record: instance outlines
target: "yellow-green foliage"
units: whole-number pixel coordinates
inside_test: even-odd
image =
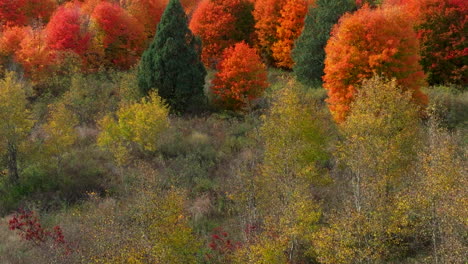
[[[395,80],[388,81],[379,77],[373,77],[372,79],[365,81],[351,107],[351,112],[347,120],[342,125],[341,129],[344,139],[338,147],[337,157],[352,171],[354,177],[356,206],[358,209],[364,205],[367,196],[377,197],[376,188],[391,188],[393,184],[400,182],[410,167],[412,160],[414,162],[420,134],[420,127],[418,115],[419,111],[417,106],[411,100],[411,93],[401,91]],[[366,187],[360,185],[369,183]]]
[[[0,80],[0,155],[6,154],[8,157],[8,163],[10,180],[15,183],[18,179],[17,166],[17,160],[16,156],[20,145],[26,138],[32,129],[34,122],[31,114],[27,107],[28,103],[23,85],[16,78],[15,73],[9,72],[11,73],[6,73],[5,78]]]
[[[137,75],[135,70],[132,70],[128,72],[122,72],[118,73],[119,80],[118,87],[119,96],[123,102],[133,102],[138,101],[141,96],[140,91],[138,87]]]
[[[265,236],[259,238],[253,243],[247,247],[242,248],[236,252],[233,258],[233,263],[240,264],[283,264],[287,263],[287,257],[284,251],[287,246],[287,241],[280,239]]]
[[[371,263],[380,262],[392,256],[392,250],[402,253],[405,248],[403,239],[410,229],[408,217],[405,213],[409,205],[405,200],[399,198],[411,178],[410,171],[411,162],[416,160],[415,152],[418,145],[419,127],[418,108],[411,102],[411,94],[407,92],[401,92],[395,81],[389,81],[375,77],[364,82],[351,108],[351,113],[341,128],[344,138],[338,147],[337,156],[349,173],[348,185],[350,194],[342,210],[331,212],[329,216],[329,225],[314,234],[313,245],[319,261],[323,263]]]
[[[414,187],[409,190],[406,199],[414,213],[420,218],[414,221],[421,225],[418,236],[431,238],[432,257],[429,262],[436,263],[463,263],[468,257],[468,247],[466,243],[466,228],[468,224],[468,213],[467,178],[466,149],[461,148],[455,137],[443,129],[439,128],[435,122],[431,122],[428,131],[428,140],[426,148],[422,149],[418,166],[417,177]]]
[[[264,118],[264,123],[260,130],[265,142],[264,160],[260,168],[260,173],[257,177],[258,192],[257,197],[258,207],[264,219],[265,230],[278,237],[270,239],[284,240],[284,248],[278,252],[286,252],[290,262],[295,258],[295,249],[297,245],[308,240],[320,216],[320,211],[319,207],[312,197],[311,186],[326,183],[327,177],[323,170],[318,169],[317,165],[326,158],[325,145],[325,140],[319,127],[317,119],[312,111],[312,107],[302,104],[298,90],[295,83],[291,81],[282,89],[278,91],[269,113]],[[265,252],[257,254],[265,257],[270,249],[266,247]],[[262,245],[255,245],[256,251],[261,250]],[[259,262],[252,263],[268,263],[266,259]]]
[[[113,201],[100,201],[97,207],[85,212],[86,216],[80,218],[82,230],[87,230],[83,238],[90,244],[83,245],[81,254],[86,263],[185,263],[189,264],[197,263],[197,252],[201,246],[190,228],[188,215],[183,208],[186,200],[186,194],[182,191],[173,189],[168,191],[156,190],[145,187],[140,187],[137,194],[126,203],[120,204]]]
[[[140,150],[149,151],[155,151],[160,133],[169,127],[168,113],[168,109],[159,96],[153,93],[148,98],[144,98],[138,103],[127,103],[122,105],[116,113],[117,119],[109,115],[105,116],[102,120],[99,121],[99,125],[102,130],[98,138],[98,145],[109,149],[113,154],[119,163],[124,163],[132,145],[136,145]]]
[[[14,144],[18,143],[26,137],[30,131],[34,123],[30,112],[27,108],[28,103],[23,85],[16,78],[14,73],[11,72],[6,74],[5,78],[0,80],[0,153],[6,150],[7,144]]]
[[[75,114],[62,103],[59,103],[54,105],[50,105],[49,108],[50,114],[47,123],[43,127],[45,134],[45,138],[44,142],[45,146],[44,150],[47,155],[57,158],[63,153],[70,149],[71,146],[75,143],[78,138],[78,133],[77,135],[76,128],[79,123],[78,119]]]

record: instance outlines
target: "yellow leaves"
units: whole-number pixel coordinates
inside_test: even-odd
[[[384,174],[399,175],[402,169],[409,165],[409,160],[414,159],[414,155],[419,129],[418,107],[411,102],[411,92],[402,92],[395,80],[387,81],[379,77],[374,77],[364,83],[351,107],[351,112],[346,122],[342,124],[341,129],[346,138],[337,155],[342,155],[344,162],[354,171],[365,168],[368,177],[375,177],[375,174]]]
[[[25,139],[28,134],[33,127],[34,121],[30,112],[27,108],[27,101],[24,87],[20,81],[16,80],[16,76],[12,71],[6,74],[4,79],[0,80],[0,152],[6,149],[6,144],[18,144],[21,140]]]
[[[70,147],[74,144],[78,137],[78,135],[75,129],[79,123],[78,119],[75,114],[62,103],[57,103],[59,104],[49,106],[50,111],[50,115],[48,121],[43,127],[45,134],[46,132],[45,145],[46,151],[49,155],[54,156],[58,155],[62,152],[64,152]]]
[[[287,241],[276,237],[262,236],[257,238],[255,242],[247,247],[242,248],[236,251],[233,259],[233,263],[240,264],[287,264],[287,258],[285,252],[287,248]]]
[[[98,145],[109,149],[114,155],[119,164],[125,163],[128,154],[131,149],[131,145],[134,144],[141,150],[148,151],[156,151],[159,134],[169,127],[168,113],[168,109],[159,96],[153,93],[148,98],[144,98],[138,103],[129,103],[122,105],[116,114],[117,120],[110,116],[105,117],[99,121],[99,125],[102,131],[98,138]]]
[[[317,169],[317,164],[326,159],[325,142],[317,118],[312,115],[312,108],[308,105],[304,105],[300,98],[300,94],[293,80],[276,92],[272,105],[268,114],[262,117],[263,123],[260,132],[265,141],[264,159],[259,172],[255,179],[258,191],[256,202],[258,209],[264,220],[264,230],[261,236],[279,244],[274,245],[263,245],[261,239],[249,248],[251,256],[255,258],[244,263],[285,263],[292,260],[295,248],[300,245],[307,250],[310,246],[311,235],[314,230],[321,215],[321,211],[311,192],[312,186],[324,183],[327,176],[326,172]]]

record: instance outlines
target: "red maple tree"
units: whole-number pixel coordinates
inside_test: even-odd
[[[107,2],[100,2],[94,9],[91,15],[92,25],[95,29],[93,43],[94,49],[101,53],[102,59],[101,63],[107,66],[111,66],[121,69],[128,69],[136,63],[144,48],[145,38],[143,26],[132,16],[124,9],[118,5]]]

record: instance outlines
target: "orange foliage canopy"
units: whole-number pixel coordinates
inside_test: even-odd
[[[122,6],[128,10],[130,14],[136,18],[144,27],[145,33],[149,41],[155,36],[156,30],[161,18],[164,11],[169,1],[170,0],[127,0]],[[190,16],[194,11],[197,7],[200,0],[180,0],[180,1],[186,12]]]
[[[291,52],[294,46],[294,42],[300,35],[304,26],[304,22],[308,9],[308,2],[305,0],[288,0],[281,11],[281,16],[277,30],[277,40],[272,47],[273,57],[276,62],[276,66],[288,69],[291,69],[293,65],[293,61],[291,57]]]
[[[31,24],[36,19],[40,20],[43,22],[47,22],[52,14],[56,7],[55,1],[51,0],[0,0],[0,24],[18,25],[19,26]]]
[[[244,42],[240,42],[233,47],[226,49],[223,53],[223,59],[218,66],[218,71],[214,78],[212,90],[219,98],[219,102],[228,109],[238,110],[248,105],[253,100],[259,97],[268,86],[266,66],[261,61],[261,57],[255,52],[257,51]]]
[[[0,36],[0,55],[3,56],[9,56],[14,55],[14,54],[20,45],[21,41],[26,38],[27,32],[31,29],[28,27],[13,26],[11,27],[6,27],[1,31],[3,31]]]
[[[221,57],[224,49],[233,45],[237,42],[250,39],[251,35],[251,28],[253,25],[253,18],[249,26],[248,16],[250,15],[252,4],[246,0],[203,0],[195,11],[189,26],[195,35],[200,36],[203,44],[202,59],[205,65],[211,67],[217,64]]]
[[[47,73],[55,63],[55,54],[46,44],[44,33],[45,32],[41,30],[37,29],[26,28],[24,38],[20,43],[19,47],[15,53],[15,57],[16,61],[22,65],[24,69],[26,75],[30,78],[35,82],[41,80],[43,75],[47,74]]]
[[[277,40],[277,29],[280,25],[281,11],[287,0],[256,0],[254,9],[253,14],[256,22],[255,27],[257,40],[256,47],[260,50],[262,55],[268,60],[272,60],[272,53],[271,49],[273,45]]]
[[[71,4],[59,7],[52,17],[45,30],[46,34],[46,40],[48,47],[54,50],[71,51],[81,55],[87,50],[92,36],[86,27],[87,20],[78,5]]]
[[[128,69],[136,63],[144,48],[145,38],[143,26],[132,16],[125,10],[118,5],[107,2],[100,2],[94,9],[91,15],[92,27],[95,31],[95,37],[93,41],[94,48],[102,53],[104,65],[112,65],[122,69]]]
[[[402,87],[413,91],[413,97],[416,102],[423,104],[427,103],[427,98],[419,89],[424,83],[424,76],[419,61],[419,44],[410,22],[406,20],[405,14],[398,8],[392,7],[372,9],[365,7],[352,14],[347,14],[343,16],[333,30],[332,35],[326,47],[324,86],[328,91],[328,101],[329,107],[336,121],[341,122],[345,119],[354,96],[363,80],[367,79],[376,74],[391,78],[395,78]]]
[[[130,14],[134,16],[144,28],[147,38],[150,39],[155,35],[156,29],[157,26],[168,2],[168,0],[131,0],[128,4],[127,10],[128,10]]]

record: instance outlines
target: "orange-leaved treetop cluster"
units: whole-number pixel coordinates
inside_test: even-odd
[[[247,0],[203,0],[195,11],[192,18],[189,26],[193,33],[201,38],[203,43],[202,58],[205,65],[209,67],[215,67],[221,58],[223,50],[241,41],[245,41],[249,42],[252,36],[254,22],[252,14],[253,4]]]
[[[15,60],[23,66],[26,75],[30,78],[35,82],[41,80],[43,75],[47,73],[55,63],[55,56],[53,51],[46,45],[45,36],[44,32],[36,29],[26,28],[24,38],[21,42],[15,54]]]
[[[170,0],[127,0],[123,1],[120,1],[122,6],[144,26],[145,33],[148,38],[148,42],[152,40],[156,32],[157,27],[159,23],[163,13],[169,1]],[[182,0],[180,1],[186,12],[190,16],[198,6],[200,0]]]
[[[273,45],[277,39],[277,29],[280,25],[279,22],[281,15],[281,11],[287,0],[256,0],[253,15],[255,19],[256,41],[256,46],[261,53],[261,55],[271,62],[272,58],[272,53],[271,49]]]
[[[282,68],[291,69],[293,62],[291,58],[291,51],[294,45],[294,42],[300,35],[304,26],[305,17],[308,11],[308,8],[314,4],[315,0],[256,0],[253,13],[255,20],[256,46],[259,50],[262,56],[271,64]]]
[[[412,91],[414,100],[421,104],[427,104],[427,96],[422,93],[420,89],[425,83],[425,77],[419,62],[419,44],[411,23],[406,20],[405,13],[397,7],[391,7],[372,9],[366,6],[352,14],[347,14],[343,16],[333,30],[332,35],[326,47],[324,86],[328,91],[328,103],[334,119],[339,122],[344,121],[349,111],[351,103],[362,81],[376,75],[381,75],[387,78],[395,78],[401,87]]]
[[[140,24],[144,26],[145,33],[149,40],[153,37],[156,31],[156,28],[160,20],[168,1],[166,0],[131,0],[126,2],[128,6],[127,8],[130,14],[136,18]]]
[[[272,47],[273,57],[276,62],[276,66],[287,69],[291,69],[294,63],[291,57],[291,52],[294,46],[294,42],[300,35],[304,26],[304,22],[308,9],[309,3],[305,0],[288,0],[281,11],[281,16],[279,20],[279,25],[277,29],[277,40]]]
[[[30,78],[34,83],[53,64],[55,57],[52,51],[44,44],[44,36],[42,32],[38,30],[35,30],[28,26],[12,26],[8,27],[5,27],[0,37],[0,62],[5,65],[14,62],[21,64],[26,76]]]
[[[264,90],[268,87],[266,66],[262,63],[259,55],[257,54],[256,49],[252,48],[244,42],[241,42],[223,52],[223,60],[219,63],[217,72],[213,81],[212,91],[217,97],[219,103],[228,109],[237,110],[250,106],[251,101],[261,96]]]

